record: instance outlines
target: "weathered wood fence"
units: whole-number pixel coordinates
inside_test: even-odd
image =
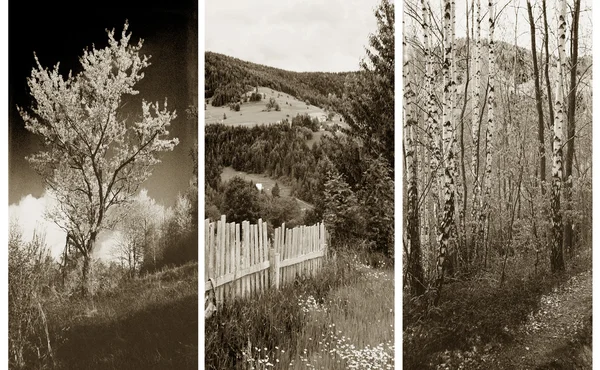
[[[286,229],[285,224],[274,230],[272,241],[267,234],[267,223],[259,219],[257,224],[250,224],[247,220],[239,224],[227,222],[224,215],[216,222],[205,221],[205,293],[214,289],[217,305],[221,305],[225,300],[257,295],[268,289],[276,289],[295,280],[298,276],[312,276],[321,269],[327,254],[326,231],[322,222],[312,226],[301,226],[291,229]]]

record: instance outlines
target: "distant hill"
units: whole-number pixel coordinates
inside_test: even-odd
[[[242,94],[257,86],[267,87],[293,96],[304,101],[308,100],[312,105],[324,107],[329,103],[328,94],[335,94],[338,98],[342,96],[344,88],[344,83],[347,76],[358,72],[341,72],[337,73],[325,72],[294,72],[245,61],[225,55],[212,52],[205,52],[205,99],[211,99],[212,106],[222,106],[239,99]]]

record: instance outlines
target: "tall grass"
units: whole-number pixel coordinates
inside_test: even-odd
[[[293,284],[278,291],[272,290],[257,298],[238,300],[225,306],[206,322],[206,369],[322,368],[327,369],[383,369],[393,367],[393,269],[377,270],[360,263],[357,258],[345,253],[338,253],[338,258],[328,263],[317,277],[309,279],[299,279]]]
[[[22,234],[15,223],[11,223],[9,235],[9,355],[9,366],[16,369],[37,367],[46,362],[51,363],[53,354],[52,347],[49,336],[43,298],[43,291],[50,279],[50,269],[51,265],[48,252],[44,240],[44,235],[36,233],[30,242],[23,242]]]
[[[197,286],[198,281],[197,263],[189,263],[180,267],[168,269],[139,278],[124,281],[115,288],[98,294],[92,299],[73,298],[53,304],[48,311],[52,339],[56,345],[56,369],[160,369],[164,368],[189,369],[197,369],[197,327],[198,303]]]

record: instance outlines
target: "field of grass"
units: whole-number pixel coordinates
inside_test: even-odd
[[[319,275],[312,279],[299,280],[295,283],[278,291],[270,291],[255,300],[240,300],[225,307],[206,323],[206,369],[268,369],[302,369],[309,368],[335,370],[340,369],[394,369],[394,292],[393,269],[388,267],[373,268],[361,263],[355,256],[341,255],[334,261],[330,261]]]
[[[59,369],[197,369],[198,359],[197,335],[198,313],[198,263],[193,263],[146,276],[142,278],[125,281],[114,290],[99,294],[91,300],[74,298],[49,304],[46,308],[51,341],[54,353],[54,368]]]
[[[276,181],[280,189],[280,196],[289,197],[291,193],[291,188],[284,184],[262,174],[252,174],[241,171],[237,171],[230,167],[224,167],[221,176],[221,182],[227,182],[234,178],[234,177],[238,176],[247,181],[251,181],[255,184],[259,183],[262,184],[264,191],[270,194],[272,189],[275,185]]]
[[[227,125],[240,126],[253,126],[263,124],[275,123],[287,118],[290,119],[298,114],[321,115],[327,115],[322,109],[316,106],[307,104],[288,94],[264,87],[258,88],[260,94],[266,94],[266,98],[258,102],[247,102],[242,104],[239,112],[235,112],[227,106],[215,107],[210,104],[206,105],[205,116],[205,120],[206,124],[217,123],[223,123]],[[267,103],[271,97],[275,99],[279,105],[281,109],[280,111],[271,110],[270,112],[264,111]],[[340,120],[340,116],[336,115],[333,119],[334,122],[344,124]],[[223,119],[225,114],[227,119]]]
[[[286,185],[280,181],[275,180],[263,174],[252,174],[241,171],[237,171],[230,167],[225,167],[221,175],[221,182],[227,182],[236,176],[240,177],[246,181],[251,181],[255,184],[259,183],[263,185],[263,190],[270,195],[272,189],[275,185],[276,181],[280,189],[280,196],[285,197],[291,197],[291,187]],[[296,198],[295,198],[298,202],[301,210],[311,209],[315,206]]]

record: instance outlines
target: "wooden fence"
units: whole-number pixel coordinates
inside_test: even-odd
[[[240,297],[254,296],[272,288],[279,289],[279,287],[294,281],[298,276],[313,276],[322,266],[327,254],[326,231],[322,222],[312,226],[301,226],[291,229],[286,229],[285,224],[274,230],[273,237],[269,239],[267,231],[267,223],[259,219],[257,224],[250,224],[247,220],[239,224],[226,222],[225,215],[218,222],[205,221],[205,293],[214,289],[217,304],[221,305],[225,300]]]

